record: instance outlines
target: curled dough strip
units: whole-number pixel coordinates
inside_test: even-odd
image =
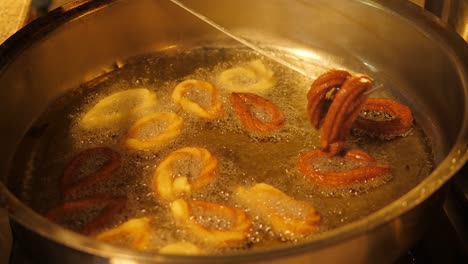
[[[79,153],[69,162],[65,168],[61,183],[61,190],[64,197],[67,197],[81,191],[86,190],[91,186],[97,183],[105,181],[111,177],[113,172],[117,171],[121,165],[121,157],[119,153],[107,147],[98,147],[96,148],[87,149]],[[77,180],[81,167],[87,162],[94,160],[99,156],[107,158],[107,160],[99,169]]]
[[[280,111],[278,107],[270,101],[262,97],[252,93],[234,93],[234,91],[231,95],[231,103],[234,111],[245,128],[250,131],[255,132],[259,132],[263,133],[270,132],[277,130],[283,127],[285,121],[284,114]],[[269,121],[264,121],[257,117],[254,113],[253,108],[258,108],[266,112],[270,116]]]
[[[199,201],[186,201],[181,199],[177,199],[171,205],[172,214],[177,222],[182,225],[200,240],[204,243],[215,246],[224,247],[232,247],[244,245],[247,241],[248,236],[252,223],[249,217],[240,209],[219,204]],[[198,215],[194,215],[194,210],[201,212],[201,216],[205,215],[219,217],[230,222],[230,229],[217,229],[207,227],[197,222],[196,219]]]
[[[343,84],[351,75],[349,72],[342,70],[338,70],[334,69],[325,73],[321,75],[313,82],[309,91],[307,95],[308,102],[307,109],[311,123],[315,129],[319,129],[328,110],[329,104],[331,101],[331,99],[327,99],[327,94],[334,91],[337,87],[341,87]]]
[[[128,148],[135,150],[141,150],[145,151],[159,148],[171,142],[180,135],[181,131],[183,127],[183,119],[175,113],[169,112],[158,112],[151,114],[147,115],[139,119],[132,125],[128,131],[127,136],[125,143]],[[153,123],[161,123],[166,126],[164,130],[150,138],[138,138],[138,134],[147,126],[151,125]]]
[[[191,80],[186,80],[180,83],[175,87],[173,91],[172,96],[173,101],[181,106],[184,111],[197,115],[199,117],[210,120],[218,118],[223,114],[222,107],[222,101],[217,92],[216,88],[212,84],[205,81],[197,80],[189,79]],[[189,89],[200,89],[206,91],[210,96],[210,102],[208,107],[206,108],[191,99],[186,97],[185,94],[191,90]]]
[[[119,213],[124,209],[127,200],[124,198],[95,197],[94,198],[78,200],[74,201],[66,202],[59,206],[54,208],[50,209],[45,215],[49,220],[57,222],[64,218],[67,215],[74,212],[89,210],[96,207],[101,207],[103,208],[99,214],[95,218],[91,220],[86,224],[82,228],[80,232],[87,235],[93,234],[102,229]]]
[[[362,114],[358,116],[352,127],[358,131],[366,134],[372,137],[377,137],[383,139],[391,139],[400,136],[405,136],[412,126],[413,118],[411,110],[406,106],[394,100],[383,98],[369,98],[362,107],[361,113],[367,113],[372,114],[372,112],[386,115],[391,117],[391,119],[381,120],[378,121],[367,118]]]
[[[307,108],[312,125],[317,128],[322,128],[320,140],[320,146],[322,150],[335,154],[341,151],[345,143],[346,138],[354,121],[359,114],[362,106],[367,98],[365,94],[372,86],[372,82],[370,78],[366,76],[350,76],[350,74],[342,70],[332,70],[320,76],[313,83],[308,93],[308,104]],[[339,86],[339,90],[335,92],[332,99],[327,99],[327,95]]]
[[[390,170],[389,166],[378,162],[371,156],[362,150],[355,149],[351,149],[344,154],[343,159],[350,161],[357,161],[366,163],[365,166],[343,171],[331,172],[324,172],[317,170],[314,166],[314,160],[321,157],[331,157],[330,153],[325,152],[318,150],[314,150],[305,154],[300,158],[298,166],[299,172],[312,182],[320,186],[333,187],[349,186],[355,184],[363,183],[368,180],[390,174]]]
[[[347,72],[342,70],[332,70],[321,75],[313,82],[307,95],[307,111],[312,125],[316,128],[322,128],[322,133],[320,137],[320,148],[324,151],[330,152],[332,154],[336,154],[341,151],[354,121],[359,114],[362,106],[368,97],[364,94],[372,87],[372,82],[370,78],[362,75],[352,76]],[[327,95],[339,87],[339,90],[335,92],[332,99],[327,99]]]
[[[372,88],[372,81],[366,76],[354,76],[347,79],[335,96],[325,117],[322,127],[322,132],[320,140],[321,149],[333,153],[338,153],[343,147],[352,125],[359,114],[362,106],[367,98],[368,97],[364,93]]]
[[[160,197],[166,200],[173,200],[182,195],[188,195],[212,182],[217,174],[218,170],[218,160],[206,149],[198,147],[185,147],[169,154],[157,167],[153,177],[153,188]],[[175,170],[176,164],[182,161],[187,163],[196,162],[201,167],[200,172],[195,175],[180,175],[180,172]],[[192,166],[190,163],[188,166]],[[187,174],[191,174],[188,171]]]
[[[86,129],[91,129],[109,127],[116,125],[123,120],[136,118],[146,110],[156,105],[156,95],[147,89],[140,88],[142,89],[135,89],[127,90],[115,93],[102,99],[84,115],[80,122],[81,126]]]
[[[256,92],[261,93],[268,90],[273,87],[276,83],[276,79],[274,77],[274,72],[269,69],[263,64],[261,60],[255,60],[244,66],[237,66],[226,70],[221,73],[218,78],[218,81],[221,87],[229,91],[236,92]]]
[[[96,236],[97,240],[111,243],[117,241],[128,240],[133,248],[141,250],[145,249],[149,246],[151,239],[151,232],[150,228],[155,219],[145,217],[139,218],[131,219],[120,225],[102,232]]]
[[[296,200],[270,185],[263,183],[259,183],[250,188],[239,187],[235,192],[235,198],[240,204],[249,208],[250,212],[259,216],[265,222],[270,225],[275,233],[284,239],[291,240],[302,238],[313,233],[318,230],[320,221],[320,216],[313,207],[304,202]]]

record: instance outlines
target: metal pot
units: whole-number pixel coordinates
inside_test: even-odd
[[[14,195],[15,187],[22,180],[8,176],[12,158],[19,143],[31,124],[53,99],[74,87],[112,69],[115,61],[137,55],[171,48],[186,49],[196,46],[230,43],[223,35],[168,1],[146,0],[87,0],[70,3],[34,22],[13,36],[0,47],[0,60],[1,110],[0,125],[1,131],[0,172],[2,176],[0,187],[0,205],[8,210],[21,240],[27,241],[38,258],[46,258],[48,263],[58,262],[75,263],[91,262],[96,263],[209,262],[357,262],[392,262],[427,230],[433,207],[440,206],[443,186],[466,161],[468,142],[468,47],[464,41],[438,24],[436,20],[405,1],[362,0],[350,1],[303,0],[251,1],[244,0],[208,1],[186,1],[192,7],[233,31],[265,47],[270,47],[296,63],[331,66],[342,65],[370,74],[382,83],[399,84],[391,90],[415,109],[416,119],[432,140],[437,168],[416,187],[384,208],[358,221],[319,235],[307,243],[271,251],[222,256],[190,256],[152,255],[125,250],[106,245],[67,230],[46,220],[18,200]],[[301,54],[316,54],[302,58]]]

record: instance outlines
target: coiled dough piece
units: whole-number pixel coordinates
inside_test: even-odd
[[[183,119],[175,113],[169,112],[157,112],[145,116],[137,120],[128,131],[125,143],[128,148],[135,150],[141,150],[145,151],[157,149],[175,140],[181,133],[183,126]]]
[[[174,218],[179,225],[183,226],[202,243],[219,247],[236,247],[245,245],[248,239],[248,235],[252,225],[251,220],[245,212],[241,209],[224,205],[200,201],[188,201],[181,199],[177,199],[171,205],[171,211]]]
[[[140,88],[138,89],[132,89],[114,93],[102,99],[82,117],[80,124],[83,128],[87,129],[106,128],[117,125],[124,120],[138,118],[142,113],[155,106],[157,102],[155,94],[147,89]]]
[[[178,104],[185,111],[202,118],[210,120],[218,118],[223,114],[223,103],[215,87],[211,83],[200,80],[189,79],[178,84],[174,89],[172,95],[173,101]]]
[[[296,240],[307,236],[318,230],[320,219],[319,215],[314,208],[305,202],[294,199],[286,194],[270,185],[263,183],[259,183],[250,188],[238,187],[234,194],[236,199],[242,206],[247,207],[252,214],[260,217],[261,220],[272,227],[273,231],[283,239],[288,240]]]
[[[252,93],[231,93],[231,104],[235,113],[244,127],[246,129],[252,132],[269,133],[280,129],[284,126],[285,120],[284,115],[277,106],[267,99]],[[264,112],[268,117],[260,117],[255,113],[255,109],[261,109],[260,112]]]
[[[218,76],[218,82],[222,88],[232,92],[241,92],[260,93],[265,92],[271,88],[276,85],[276,80],[274,76],[274,72],[266,67],[261,60],[255,60],[244,66],[237,66],[224,71]]]
[[[118,226],[100,233],[96,237],[97,240],[105,242],[118,242],[127,241],[133,248],[141,250],[146,249],[149,245],[151,240],[151,236],[150,229],[151,225],[154,221],[154,219],[147,217],[143,217],[141,218],[137,218],[131,219]]]
[[[157,167],[153,177],[153,189],[158,195],[160,197],[166,200],[173,200],[184,195],[188,195],[212,182],[215,178],[218,172],[218,160],[206,149],[198,147],[184,147],[186,148],[179,149],[169,154]]]

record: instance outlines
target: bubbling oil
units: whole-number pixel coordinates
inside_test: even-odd
[[[313,129],[309,123],[306,108],[306,96],[311,80],[244,49],[201,48],[173,55],[153,54],[128,60],[123,67],[76,89],[56,100],[36,123],[34,128],[43,128],[32,137],[24,140],[32,147],[28,151],[16,153],[19,159],[26,160],[27,168],[13,168],[24,180],[19,197],[38,212],[45,213],[48,209],[60,204],[62,197],[59,185],[66,164],[81,151],[92,147],[107,146],[121,154],[122,162],[120,169],[107,181],[69,199],[82,199],[104,194],[128,198],[126,208],[107,226],[112,227],[131,218],[147,216],[156,218],[152,233],[152,245],[145,250],[155,251],[168,244],[181,241],[190,241],[201,247],[206,254],[219,254],[263,249],[287,245],[273,233],[271,226],[264,223],[250,212],[246,211],[252,217],[253,225],[245,247],[223,248],[205,245],[192,239],[185,229],[176,224],[170,212],[169,203],[158,198],[152,187],[152,179],[157,165],[174,150],[190,146],[207,148],[219,161],[218,173],[214,182],[193,193],[189,199],[219,203],[229,206],[238,206],[232,196],[236,186],[248,186],[263,182],[271,185],[296,199],[307,202],[315,208],[321,216],[320,232],[324,232],[364,217],[385,206],[411,189],[433,170],[433,161],[429,144],[422,130],[416,126],[408,136],[385,141],[363,137],[349,137],[345,148],[361,148],[382,163],[390,164],[392,175],[360,185],[338,189],[328,189],[315,186],[297,172],[299,156],[318,147],[319,132]],[[157,103],[151,111],[174,112],[183,117],[184,127],[176,141],[157,151],[129,151],[123,143],[129,127],[139,116],[134,116],[110,128],[84,129],[79,124],[84,114],[101,99],[116,92],[144,87],[157,95]],[[224,89],[217,78],[224,70],[245,64],[260,58],[264,64],[273,71],[277,81],[275,87],[261,92],[263,96],[275,104],[284,114],[286,121],[283,128],[271,134],[265,135],[245,131],[231,108],[229,100],[230,91]],[[196,79],[208,81],[216,87],[223,102],[224,116],[218,120],[206,121],[182,110],[171,99],[172,91],[177,84],[186,79]],[[196,218],[200,223],[221,230],[227,229],[232,225],[231,220],[216,216],[206,216],[199,214]],[[67,217],[66,227],[76,231],[88,217],[79,214]],[[201,169],[191,163],[178,165],[181,174],[196,174]],[[320,165],[324,171],[337,170],[340,161],[323,161]],[[200,92],[189,96],[205,102],[210,101],[209,95]],[[141,136],[145,138],[153,136],[154,132],[145,130]],[[152,124],[159,131],[166,124]],[[341,164],[347,168],[357,164]]]

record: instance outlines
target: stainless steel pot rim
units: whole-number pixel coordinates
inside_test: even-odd
[[[325,247],[340,241],[346,240],[373,229],[404,214],[425,200],[445,183],[465,164],[468,157],[468,102],[465,100],[463,122],[455,144],[447,156],[429,176],[409,192],[387,206],[370,215],[352,223],[318,235],[308,242],[285,248],[273,249],[269,251],[253,252],[237,255],[209,256],[184,256],[156,255],[126,250],[102,243],[65,229],[47,220],[17,199],[2,183],[0,187],[0,205],[5,206],[13,219],[29,229],[47,238],[75,249],[108,258],[130,258],[134,260],[145,260],[185,262],[190,259],[192,261],[215,262],[224,261],[228,258],[234,262],[245,260],[263,260],[277,258],[305,252],[313,249]],[[31,23],[9,39],[0,48],[0,74],[30,43],[43,37],[61,25],[95,11],[122,0],[78,0],[63,6],[40,19]],[[453,62],[457,64],[464,88],[465,98],[468,99],[467,60],[458,58],[457,54],[468,55],[468,47],[464,41],[452,32],[448,32],[433,18],[426,14],[422,14],[413,6],[406,1],[357,0],[394,14],[410,22],[414,26],[431,32],[436,37],[446,43],[450,43],[455,49],[450,51]]]

